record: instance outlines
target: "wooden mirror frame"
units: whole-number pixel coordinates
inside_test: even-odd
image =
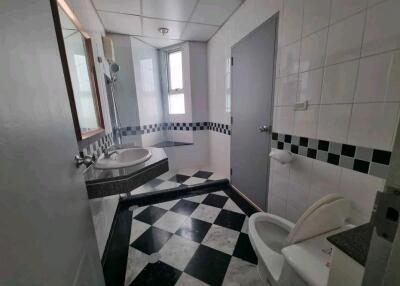
[[[63,69],[67,89],[74,126],[76,136],[78,141],[83,141],[96,135],[105,133],[104,120],[102,111],[99,91],[95,67],[92,45],[90,36],[84,29],[81,23],[65,1],[66,0],[50,0],[51,4],[55,28]],[[82,132],[80,126],[75,100],[74,95],[71,77],[68,64],[61,23],[58,10],[59,6],[61,8],[77,29],[83,36],[88,65],[90,81],[93,93],[93,97],[97,120],[99,124],[99,128],[86,132]]]

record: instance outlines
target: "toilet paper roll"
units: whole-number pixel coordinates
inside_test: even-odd
[[[273,159],[281,163],[282,164],[286,164],[292,161],[293,160],[293,156],[291,152],[284,150],[275,149],[270,152],[269,156]]]

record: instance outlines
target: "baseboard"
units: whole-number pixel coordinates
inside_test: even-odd
[[[229,185],[227,189],[225,189],[225,190],[234,202],[245,212],[247,216],[251,216],[254,213],[259,212],[263,212],[263,210],[253,202],[241,192],[236,188],[230,184]]]

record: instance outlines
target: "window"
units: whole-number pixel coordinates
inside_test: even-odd
[[[182,51],[179,50],[168,53],[168,100],[169,114],[185,114],[185,100],[183,88],[183,79],[182,56]]]

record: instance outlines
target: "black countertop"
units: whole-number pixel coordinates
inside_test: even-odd
[[[109,182],[117,180],[126,179],[133,176],[162,162],[168,160],[166,154],[162,148],[147,148],[151,150],[152,156],[146,161],[137,165],[124,168],[114,169],[96,169],[93,165],[88,168],[84,173],[84,177],[87,185],[100,183],[103,182]],[[121,145],[109,149],[121,149],[133,147],[128,145]]]
[[[327,238],[329,242],[352,258],[356,261],[363,266],[365,266],[367,258],[371,240],[373,232],[373,225],[369,223],[351,229],[329,237]]]

